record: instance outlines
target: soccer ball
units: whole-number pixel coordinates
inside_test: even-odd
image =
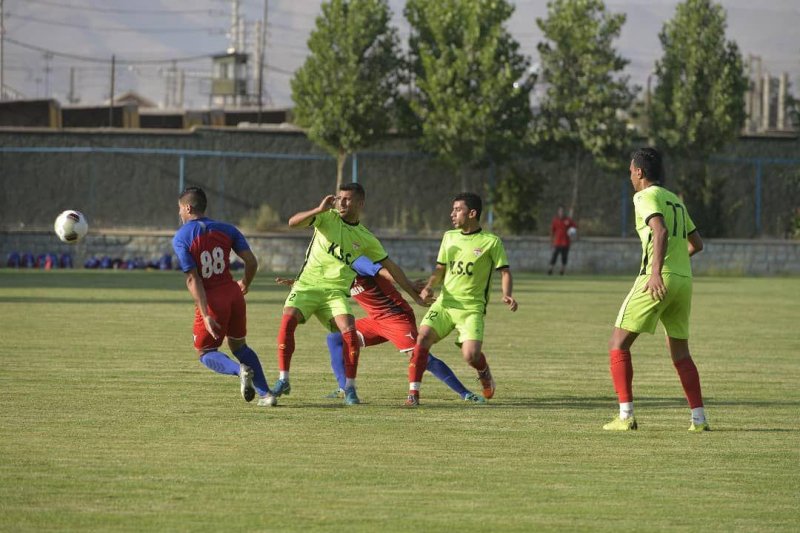
[[[67,243],[73,244],[81,240],[88,233],[88,224],[84,215],[78,211],[74,210],[66,210],[57,217],[54,224],[54,231],[60,240]]]
[[[577,234],[577,229],[573,226],[572,226],[568,228],[567,233],[570,238],[575,238]]]

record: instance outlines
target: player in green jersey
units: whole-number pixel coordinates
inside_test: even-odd
[[[360,346],[350,305],[350,287],[356,275],[350,266],[359,256],[365,256],[374,262],[379,262],[403,289],[420,305],[426,305],[400,267],[391,261],[378,239],[359,222],[365,199],[365,191],[358,182],[341,185],[337,196],[327,195],[316,208],[294,214],[289,221],[289,227],[314,227],[314,234],[308,248],[303,266],[285,302],[278,340],[279,378],[271,391],[275,397],[290,393],[289,371],[291,358],[295,347],[294,330],[313,315],[330,331],[339,330],[343,335],[346,380],[345,391],[345,403],[350,405],[359,403],[355,383]]]
[[[638,429],[633,412],[632,380],[633,376],[630,348],[640,333],[654,333],[658,322],[662,323],[667,336],[667,342],[673,363],[677,371],[691,410],[690,431],[709,431],[709,426],[705,417],[699,375],[689,351],[689,321],[692,293],[692,277],[690,256],[702,250],[703,242],[681,199],[662,186],[663,167],[661,155],[654,148],[642,148],[633,153],[630,165],[630,179],[635,191],[634,198],[636,228],[642,243],[642,260],[639,274],[633,287],[621,306],[609,344],[610,371],[620,406],[619,416],[603,427],[607,430],[627,431]]]
[[[456,328],[459,334],[456,344],[460,346],[464,360],[477,371],[483,390],[483,395],[488,399],[494,395],[496,386],[482,349],[485,313],[488,302],[492,273],[498,269],[501,274],[502,298],[512,312],[517,310],[518,304],[512,295],[513,283],[505,250],[502,241],[496,236],[480,228],[481,198],[474,193],[461,193],[454,198],[451,219],[455,229],[445,233],[439,250],[436,269],[419,295],[426,300],[432,296],[432,288],[443,282],[442,292],[423,319],[409,366],[409,394],[405,405],[413,407],[419,404],[419,393],[422,377],[427,365],[429,351],[433,344],[444,338]]]

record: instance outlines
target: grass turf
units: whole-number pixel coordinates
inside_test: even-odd
[[[688,434],[689,412],[661,335],[642,336],[633,347],[634,388],[639,432],[612,435],[600,429],[617,411],[607,367],[606,344],[614,318],[633,278],[515,276],[520,311],[513,315],[499,302],[497,281],[487,319],[485,349],[498,385],[497,396],[486,407],[466,404],[428,374],[423,385],[421,408],[405,410],[406,359],[388,345],[363,350],[359,374],[361,406],[348,407],[322,396],[334,389],[322,327],[313,322],[299,328],[292,370],[293,393],[271,409],[244,403],[238,395],[238,379],[211,373],[198,363],[191,347],[192,303],[179,272],[0,271],[0,418],[0,530],[99,530],[423,531],[644,530],[792,531],[800,522],[800,376],[798,318],[800,279],[696,278],[691,347],[701,375],[712,433]],[[249,343],[259,354],[271,381],[277,376],[274,343],[285,291],[262,272],[248,297]],[[449,338],[433,349],[476,392],[479,388]]]

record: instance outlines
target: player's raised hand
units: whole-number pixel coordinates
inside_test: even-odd
[[[206,330],[212,335],[214,339],[219,339],[221,327],[217,321],[210,315],[206,315],[203,319]]]
[[[334,207],[336,202],[336,196],[332,195],[327,195],[322,201],[319,206],[319,211],[325,211]]]
[[[278,284],[281,285],[287,286],[291,286],[294,284],[295,280],[291,278],[288,278],[276,277],[274,281]]]
[[[655,274],[651,274],[651,275],[643,288],[642,292],[648,292],[653,300],[657,300],[659,301],[663,300],[667,293],[667,289],[664,283],[661,275]]]
[[[507,304],[512,312],[516,312],[518,308],[518,302],[511,296],[503,296],[502,299],[505,304]]]

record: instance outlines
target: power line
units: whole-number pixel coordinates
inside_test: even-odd
[[[31,50],[44,53],[49,53],[57,57],[61,57],[75,60],[98,63],[108,64],[112,63],[110,59],[95,57],[85,56],[52,50],[22,42],[6,36],[4,41]],[[216,54],[217,52],[179,58],[161,59],[119,59],[115,63],[130,65],[163,64],[175,62],[181,63],[207,59]]]
[[[225,30],[221,28],[189,28],[185,27],[179,28],[136,28],[114,27],[101,27],[89,25],[83,25],[64,22],[55,22],[28,16],[13,15],[9,14],[9,19],[31,22],[48,25],[96,31],[121,32],[150,33],[183,33],[204,32],[213,33],[211,32],[225,33]]]
[[[188,14],[207,13],[211,15],[224,14],[221,10],[205,9],[185,9],[181,10],[141,9],[107,8],[101,8],[90,6],[80,6],[45,0],[25,0],[29,4],[38,4],[73,10],[98,12],[107,13],[136,14]]]

